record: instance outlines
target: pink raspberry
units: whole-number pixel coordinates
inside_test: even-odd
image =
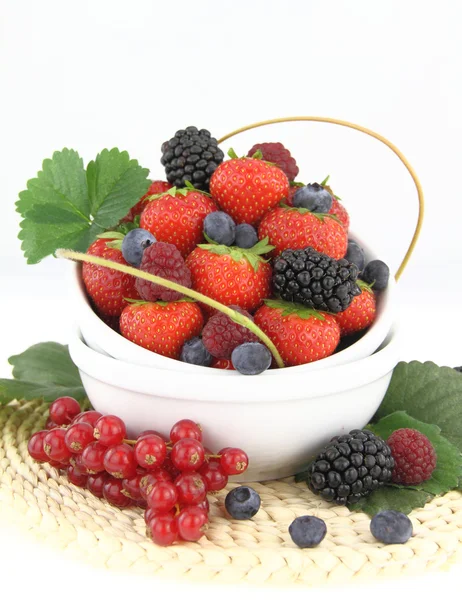
[[[178,249],[173,244],[161,242],[157,242],[147,247],[143,254],[142,261],[139,268],[143,271],[159,276],[189,288],[191,287],[191,273]],[[143,300],[154,302],[158,300],[169,302],[177,301],[184,296],[180,293],[169,289],[161,285],[137,278],[136,283],[136,289]]]
[[[258,337],[245,327],[234,322],[226,315],[222,313],[215,313],[208,321],[203,330],[202,335],[203,344],[211,355],[219,359],[230,359],[233,350],[238,346],[246,342],[258,342]],[[253,320],[250,314],[246,311],[236,306],[229,306],[231,308]]]
[[[392,481],[398,484],[415,485],[427,480],[430,478],[436,466],[437,458],[436,452],[429,439],[423,434],[417,430],[406,428],[402,428],[397,430],[391,434],[387,441],[395,461],[395,466],[392,475]]]
[[[262,160],[273,163],[285,173],[290,181],[294,181],[300,171],[295,160],[291,155],[289,150],[284,147],[282,143],[260,143],[254,145],[249,151],[247,156],[252,157],[259,149],[262,154]]]

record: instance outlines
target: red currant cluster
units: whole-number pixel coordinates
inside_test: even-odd
[[[145,508],[145,519],[148,533],[158,545],[169,545],[178,540],[198,541],[207,526],[209,506],[206,492],[217,492],[227,486],[228,476],[242,474],[248,468],[248,456],[238,448],[225,448],[215,455],[202,445],[202,432],[199,425],[188,419],[177,422],[172,428],[168,439],[156,430],[143,431],[136,440],[128,440],[124,422],[115,415],[103,415],[96,411],[81,412],[79,403],[71,397],[61,397],[51,404],[46,429],[33,434],[28,443],[29,454],[38,462],[47,462],[56,468],[66,470],[69,481],[77,486],[85,487],[95,495],[118,507],[139,506]]]

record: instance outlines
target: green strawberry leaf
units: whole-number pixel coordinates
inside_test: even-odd
[[[218,244],[212,240],[205,234],[206,239],[211,243],[205,244],[199,244],[198,247],[218,255],[228,255],[236,262],[246,259],[255,271],[257,271],[260,263],[268,262],[262,256],[262,255],[272,251],[275,247],[268,244],[269,238],[266,237],[255,244],[252,248],[246,249],[234,246],[227,246]]]
[[[433,498],[432,494],[422,491],[402,487],[388,486],[384,486],[366,497],[361,498],[357,503],[348,506],[349,510],[361,511],[372,516],[384,510],[394,510],[408,514],[416,508],[422,507]]]
[[[441,429],[436,425],[431,425],[409,416],[405,411],[397,411],[381,419],[379,422],[368,427],[377,435],[386,440],[395,431],[402,428],[408,428],[417,430],[424,434],[431,442],[437,454],[437,465],[432,475],[431,479],[418,485],[412,486],[415,489],[427,492],[434,495],[442,494],[457,487],[459,483],[459,479],[462,475],[462,455],[458,448],[441,435]]]
[[[113,232],[119,232],[125,235],[130,231],[137,228],[140,228],[140,215],[136,215],[133,221],[123,222],[118,225],[114,230],[113,228]],[[110,233],[112,232],[107,232]],[[102,236],[97,236],[100,237]]]
[[[441,434],[453,444],[462,452],[462,374],[448,367],[440,367],[431,362],[422,363],[417,361],[413,361],[409,363],[401,362],[395,367],[391,381],[384,399],[373,420],[374,422],[396,411],[405,411],[408,415],[424,422],[436,425],[441,429]]]
[[[28,181],[27,189],[19,194],[19,199],[16,205],[23,218],[19,235],[24,253],[29,263],[36,263],[59,248],[64,247],[84,252],[102,231],[111,227],[115,227],[120,220],[146,191],[150,183],[147,177],[148,171],[140,167],[136,161],[130,160],[128,154],[117,149],[103,150],[96,159],[89,164],[86,173],[83,166],[83,162],[76,151],[64,149],[43,162],[42,169],[34,179]]]
[[[46,342],[32,346],[23,353],[10,357],[9,361],[13,366],[13,379],[0,379],[0,404],[5,404],[15,399],[24,399],[29,400],[37,398],[42,398],[49,403],[59,397],[67,395],[73,397],[79,401],[83,401],[86,396],[77,367],[73,364],[66,346],[53,342]]]
[[[325,317],[320,312],[313,309],[300,304],[288,302],[288,301],[267,299],[264,302],[268,307],[278,309],[282,309],[282,316],[288,316],[292,314],[296,314],[298,316],[303,319],[315,318],[325,322]]]
[[[321,185],[322,187],[326,185],[327,185],[328,182],[330,178],[330,175],[327,175],[324,180],[320,183],[320,187]]]

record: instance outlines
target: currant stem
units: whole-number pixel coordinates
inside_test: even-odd
[[[230,308],[198,292],[161,277],[145,272],[130,266],[121,264],[98,257],[70,250],[62,249],[58,249],[55,253],[56,258],[63,258],[76,261],[89,263],[113,269],[156,284],[162,285],[168,289],[176,291],[192,299],[202,303],[223,313],[230,317],[233,321],[245,327],[251,331],[265,344],[272,354],[279,368],[284,368],[284,363],[276,347],[269,337],[249,318]]]
[[[133,440],[125,439],[124,438],[123,443],[130,445],[134,445],[136,444],[136,440]]]

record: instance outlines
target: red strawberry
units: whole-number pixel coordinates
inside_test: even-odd
[[[335,196],[331,188],[326,183],[329,178],[328,176],[321,185],[331,194],[333,200],[331,209],[329,210],[329,214],[335,215],[345,228],[348,232],[350,222],[349,215],[347,211],[343,205],[340,201],[340,199]]]
[[[113,269],[88,263],[84,263],[82,269],[82,276],[87,292],[98,310],[102,313],[109,316],[119,316],[128,303],[124,298],[138,299],[139,295],[135,286],[136,278],[130,275],[122,273]],[[113,248],[106,246],[112,238],[105,238],[94,241],[87,251],[87,254],[104,258],[124,265],[128,264],[123,257],[120,249]]]
[[[238,224],[245,223],[255,225],[263,216],[269,210],[287,197],[289,190],[289,180],[282,170],[261,160],[249,158],[234,158],[219,165],[213,174],[210,183],[210,189],[212,196],[216,199],[223,211],[227,212]]]
[[[261,222],[258,231],[260,239],[268,237],[269,243],[275,247],[277,255],[287,249],[297,250],[311,246],[316,250],[336,259],[344,258],[348,243],[348,238],[346,230],[337,220],[327,215],[320,215],[301,208],[295,208],[277,207],[268,213]]]
[[[190,339],[200,334],[203,326],[203,317],[199,306],[195,303],[187,301],[171,302],[170,303],[160,302],[151,303],[143,302],[128,305],[123,311],[120,318],[120,326],[121,334],[127,339],[142,347],[167,357],[179,359],[183,344]]]
[[[146,206],[149,197],[156,194],[161,194],[169,190],[173,185],[169,183],[164,181],[153,181],[147,191],[142,197],[136,205],[132,207],[124,219],[122,219],[122,222],[132,221],[137,216],[141,214]]]
[[[160,241],[174,244],[181,253],[184,258],[194,249],[196,245],[204,241],[203,232],[203,222],[207,214],[217,210],[217,206],[212,199],[200,192],[192,190],[179,190],[173,188],[159,198],[150,201],[141,215],[140,227],[148,230]]]
[[[341,335],[344,336],[365,329],[374,322],[376,314],[376,302],[374,294],[370,287],[362,282],[358,282],[362,290],[361,294],[355,297],[349,307],[344,311],[336,314],[335,317],[341,329]]]
[[[187,259],[186,264],[191,271],[193,289],[228,306],[236,305],[243,309],[251,312],[260,306],[264,299],[270,296],[272,270],[269,264],[260,256],[270,251],[272,247],[267,245],[267,240],[262,240],[252,248],[247,250],[219,245],[202,245],[194,250]]]
[[[340,328],[333,315],[312,310],[305,307],[282,301],[269,300],[255,313],[255,322],[272,340],[279,352],[286,366],[296,366],[316,361],[331,355],[338,345],[340,338]]]

